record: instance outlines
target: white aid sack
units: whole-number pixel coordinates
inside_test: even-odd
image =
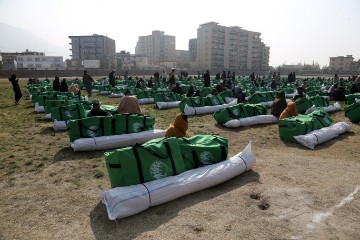
[[[195,107],[191,107],[186,104],[184,108],[184,113],[189,116],[192,115],[199,115],[204,114],[213,113],[221,109],[223,109],[227,107],[232,106],[237,104],[237,99],[236,99],[231,102],[227,104],[217,105],[211,106]]]
[[[52,113],[49,113],[45,115],[44,118],[45,119],[52,119],[51,114]]]
[[[35,105],[35,112],[40,113],[46,112],[45,111],[45,107],[44,106],[40,106],[38,102],[36,102]]]
[[[74,151],[91,151],[108,149],[117,148],[134,145],[136,143],[142,144],[152,139],[157,138],[161,138],[165,136],[166,130],[153,129],[155,130],[149,130],[136,133],[123,134],[121,135],[104,136],[89,138],[81,138],[69,143],[70,147],[74,149]]]
[[[124,96],[124,94],[122,93],[111,93],[109,97],[112,98],[120,98]]]
[[[179,105],[181,101],[174,101],[172,102],[157,102],[156,104],[159,109],[164,109],[175,108],[179,107]]]
[[[138,100],[139,102],[139,104],[145,104],[154,103],[154,98],[143,98]]]
[[[251,143],[249,143],[243,151],[227,160],[214,164],[190,170],[182,173],[178,175],[152,181],[142,184],[124,187],[120,187],[108,190],[102,192],[102,201],[106,206],[109,219],[114,220],[118,218],[123,218],[140,212],[151,206],[155,206],[178,198],[216,185],[226,181],[252,168],[255,163],[256,159],[251,150]]]
[[[248,126],[262,124],[274,123],[278,121],[278,120],[275,116],[271,115],[256,115],[258,116],[246,117],[248,118],[233,119],[223,124],[225,126],[229,128],[234,128],[242,126]]]
[[[339,135],[346,132],[350,130],[350,125],[345,122],[340,122],[331,126],[319,129],[308,133],[309,134],[294,136],[294,137],[300,144],[313,150],[315,146],[319,144],[327,141],[338,136]]]
[[[67,121],[60,121],[54,120],[54,122],[53,129],[57,131],[67,131]]]

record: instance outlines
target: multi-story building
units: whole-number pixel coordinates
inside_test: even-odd
[[[197,52],[197,39],[195,38],[189,40],[189,57],[191,62],[196,62]]]
[[[122,51],[121,52],[116,54],[117,62],[117,69],[120,70],[145,70],[149,68],[147,57],[144,55],[134,54],[130,54],[130,52]]]
[[[353,59],[352,55],[345,55],[347,56],[330,57],[329,68],[330,71],[349,71],[353,62],[354,58]]]
[[[270,48],[263,43],[260,37],[261,33],[241,29],[241,27],[235,26],[230,27],[222,26],[215,22],[208,22],[210,23],[201,24],[197,31],[197,62],[199,67],[203,69],[221,69],[258,70],[268,70],[269,56],[269,52]]]
[[[45,52],[34,52],[27,50],[24,52],[0,53],[3,57],[3,62],[5,63],[3,69],[26,69],[47,70],[58,70],[65,69],[65,64],[62,56],[45,56]]]
[[[84,60],[99,60],[101,69],[111,69],[116,68],[116,55],[115,40],[103,35],[93,34],[94,35],[82,36],[68,36],[71,40],[71,50],[72,52],[70,61],[68,61],[68,69],[80,69],[84,67]]]
[[[176,60],[175,41],[175,36],[165,35],[163,31],[156,30],[152,31],[152,35],[144,36],[140,36],[136,45],[135,54],[144,55],[148,57],[148,64],[162,67],[165,66],[170,66],[174,64]]]

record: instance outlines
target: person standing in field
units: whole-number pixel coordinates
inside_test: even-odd
[[[94,81],[90,74],[85,70],[84,69],[83,82],[85,86],[85,90],[87,91],[88,95],[88,97],[91,97],[92,95],[92,85]]]
[[[109,82],[112,87],[115,87],[115,72],[116,72],[114,68],[109,74]]]
[[[15,74],[10,74],[12,75],[8,78],[10,82],[11,82],[13,86],[13,90],[15,94],[15,105],[18,105],[19,103],[19,101],[22,97],[22,93],[18,82],[17,75]]]
[[[210,75],[209,70],[206,70],[206,71],[203,77],[204,81],[203,79],[204,83],[203,81],[205,87],[210,87]]]

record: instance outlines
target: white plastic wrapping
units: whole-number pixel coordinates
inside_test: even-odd
[[[100,91],[99,94],[102,95],[110,95],[111,93],[111,91],[107,91],[103,90],[105,91]]]
[[[154,98],[141,98],[143,99],[138,99],[140,105],[141,104],[145,104],[154,103]]]
[[[125,134],[119,135],[105,136],[89,138],[82,138],[78,139],[73,142],[70,142],[69,146],[75,150],[73,151],[91,151],[109,149],[116,148],[133,145],[136,143],[140,143],[141,144],[155,138],[160,138],[165,136],[166,130],[153,129],[155,130],[149,130],[136,133]]]
[[[52,119],[51,114],[52,113],[49,113],[45,115],[44,118],[45,119],[50,119],[51,120]]]
[[[163,109],[176,108],[178,107],[181,101],[175,101],[171,102],[157,102],[156,104],[159,109]]]
[[[322,143],[334,138],[341,134],[346,132],[350,130],[350,125],[345,122],[340,122],[333,125],[310,132],[308,134],[295,136],[294,137],[300,144],[313,150],[315,146]]]
[[[355,97],[355,102],[360,102],[360,99],[356,98]]]
[[[67,121],[60,121],[54,120],[54,122],[53,129],[57,131],[67,131]]]
[[[322,107],[323,108],[325,112],[332,112],[341,110],[341,104],[340,106],[339,102],[335,102],[337,103],[334,103],[334,105],[330,105],[325,107]],[[313,106],[306,110],[305,114],[309,114],[321,107],[317,107],[314,104]]]
[[[41,113],[45,112],[45,107],[44,106],[40,106],[38,102],[37,102],[33,105],[35,105],[35,110],[37,113]]]
[[[251,143],[249,143],[243,151],[227,160],[214,164],[190,170],[175,176],[172,176],[142,184],[124,187],[119,187],[101,192],[102,201],[106,206],[109,219],[114,220],[118,218],[122,218],[133,215],[145,210],[151,206],[155,206],[204,189],[211,187],[226,181],[252,168],[255,163],[256,159],[251,150]]]
[[[111,93],[109,97],[112,98],[120,98],[124,96],[124,94],[122,93]]]
[[[189,116],[192,115],[196,115],[212,113],[230,106],[236,105],[237,103],[237,99],[234,99],[233,101],[227,104],[217,105],[212,106],[196,107],[191,107],[186,104],[184,109],[184,113]]]
[[[272,115],[256,115],[258,116],[246,117],[248,118],[233,119],[223,124],[225,126],[229,128],[236,128],[242,126],[248,126],[262,124],[274,123],[278,121],[278,120],[279,119]]]
[[[232,102],[232,101],[236,100],[237,103],[237,98],[225,97],[225,102],[228,103]]]

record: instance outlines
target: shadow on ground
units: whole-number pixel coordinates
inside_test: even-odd
[[[54,162],[61,161],[74,161],[78,160],[87,159],[102,158],[104,154],[104,152],[108,151],[112,151],[110,150],[95,151],[81,152],[74,152],[74,150],[70,147],[67,147],[60,149],[55,155],[53,159]]]
[[[191,194],[161,205],[152,207],[138,214],[114,221],[109,220],[107,214],[105,205],[100,202],[95,207],[90,213],[90,219],[92,230],[96,239],[134,239],[142,234],[156,229],[163,224],[170,221],[177,216],[180,211],[204,201],[215,198],[223,194],[231,191],[252,182],[259,182],[260,175],[252,170],[250,170],[228,181],[210,188]]]

